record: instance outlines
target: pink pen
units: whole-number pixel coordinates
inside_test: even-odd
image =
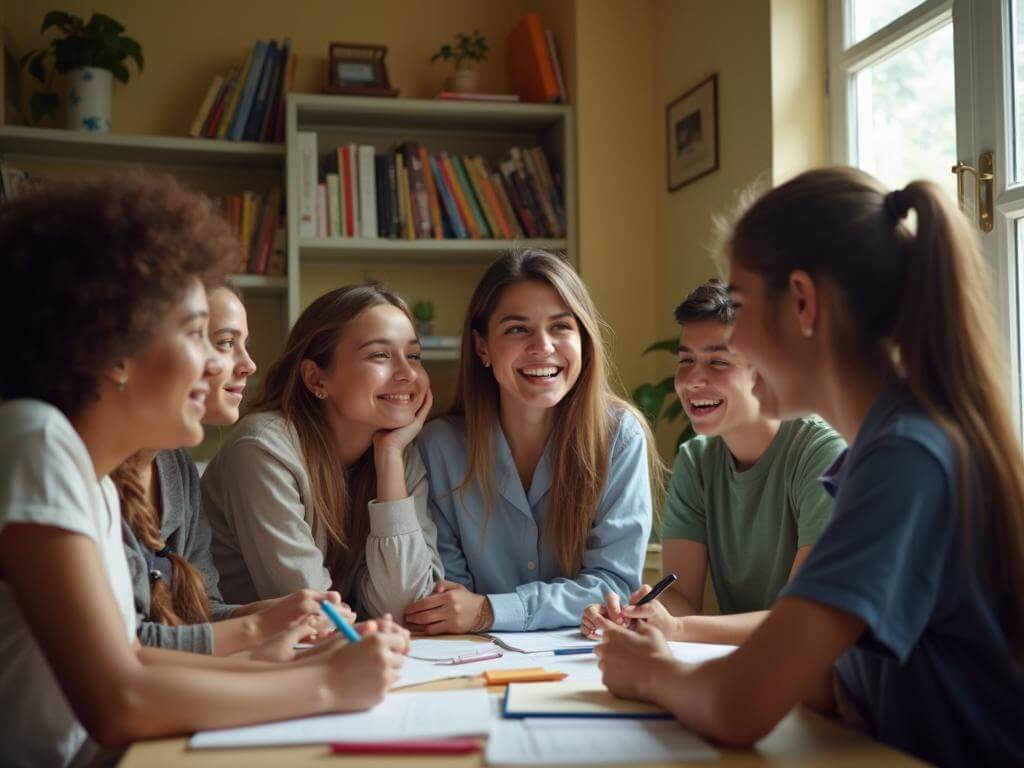
[[[454,657],[451,659],[439,662],[440,664],[453,665],[472,663],[480,661],[491,660],[501,658],[503,654],[499,651],[491,651],[493,652],[470,654]]]

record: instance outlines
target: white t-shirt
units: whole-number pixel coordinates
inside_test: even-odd
[[[54,406],[35,400],[15,400],[0,405],[0,533],[8,523],[32,523],[63,529],[89,537],[98,547],[110,587],[124,620],[126,637],[130,643],[136,632],[132,587],[121,538],[120,508],[116,491],[108,477],[97,483],[91,458],[80,437],[65,416]],[[84,746],[89,750],[88,735],[72,711],[19,608],[11,586],[0,577],[0,760],[4,765],[66,766]],[[61,567],[61,563],[48,563],[45,567]]]

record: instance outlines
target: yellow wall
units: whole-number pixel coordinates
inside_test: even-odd
[[[628,390],[648,379],[653,369],[649,361],[638,356],[652,338],[655,327],[650,298],[655,288],[655,218],[656,186],[652,183],[657,150],[649,139],[654,130],[651,40],[654,34],[653,5],[649,2],[625,2],[621,0],[580,0],[576,20],[576,82],[580,255],[581,272],[605,320],[614,330],[609,342],[622,379]]]

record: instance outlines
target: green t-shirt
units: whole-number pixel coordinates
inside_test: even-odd
[[[783,422],[769,448],[752,468],[737,473],[731,454],[721,437],[696,436],[681,446],[673,468],[665,508],[662,539],[688,539],[707,545],[710,573],[721,612],[727,614],[768,609],[787,582],[798,547],[815,544],[830,520],[832,501],[818,479],[846,447],[844,440],[822,420],[812,417]]]

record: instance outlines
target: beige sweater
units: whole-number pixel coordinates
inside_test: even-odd
[[[428,489],[425,469],[414,444],[405,451],[405,475],[410,497],[396,501],[368,503],[370,530],[363,555],[355,569],[333,584],[323,560],[327,541],[322,531],[315,530],[308,475],[294,429],[279,412],[249,414],[238,424],[202,476],[203,509],[212,529],[212,554],[220,576],[220,588],[227,602],[243,604],[257,600],[283,596],[302,588],[335,589],[365,618],[390,613],[399,620],[408,605],[428,594],[444,573],[437,548],[435,525],[427,510]]]

